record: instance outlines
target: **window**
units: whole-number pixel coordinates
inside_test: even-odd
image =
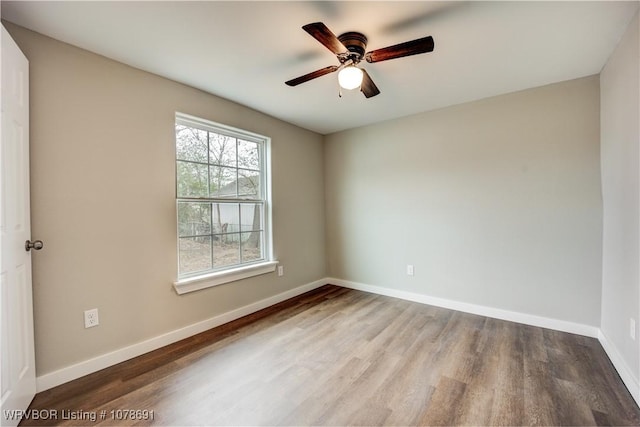
[[[176,284],[176,290],[184,289],[183,285],[204,279],[218,278],[212,284],[196,285],[198,289],[274,270],[270,246],[269,203],[268,138],[177,113],[175,126],[176,138],[176,188],[179,278]]]

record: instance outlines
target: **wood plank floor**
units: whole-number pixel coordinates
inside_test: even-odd
[[[37,395],[31,409],[57,410],[57,419],[23,420],[22,425],[640,425],[640,412],[596,339],[483,317],[328,285],[233,322]],[[113,419],[128,409],[153,411],[153,420]],[[94,413],[98,419],[64,419]]]

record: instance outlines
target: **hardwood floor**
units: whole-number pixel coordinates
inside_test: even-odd
[[[233,322],[37,395],[31,409],[57,410],[55,419],[23,420],[22,425],[588,425],[640,425],[640,412],[596,339],[483,317],[328,285]],[[153,420],[113,419],[125,417],[123,410],[153,411]],[[145,418],[141,411],[135,417]]]

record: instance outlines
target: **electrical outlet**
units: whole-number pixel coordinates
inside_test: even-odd
[[[407,265],[407,275],[410,276],[414,276],[414,266],[412,265]]]
[[[635,319],[631,318],[630,319],[630,329],[629,334],[630,332],[630,336],[634,341],[636,337],[636,324]]]
[[[85,311],[84,312],[84,318],[85,328],[89,328],[94,327],[99,325],[99,321],[98,310],[97,308]]]
[[[277,268],[277,272],[278,276],[283,276],[284,274],[284,267],[281,265],[280,264]]]

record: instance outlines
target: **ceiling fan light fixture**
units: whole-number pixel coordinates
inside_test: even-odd
[[[338,81],[340,86],[344,89],[348,90],[352,90],[360,87],[363,79],[363,72],[360,68],[350,65],[340,70],[338,74]]]
[[[326,67],[287,81],[284,83],[289,86],[295,86],[334,72],[338,72],[339,93],[341,97],[342,89],[351,90],[358,88],[367,99],[379,95],[380,91],[365,69],[356,67],[363,58],[368,63],[374,63],[424,53],[432,52],[434,48],[433,38],[429,36],[366,52],[367,37],[361,33],[352,31],[336,36],[323,22],[315,22],[302,26],[305,31],[335,55],[340,64]]]

